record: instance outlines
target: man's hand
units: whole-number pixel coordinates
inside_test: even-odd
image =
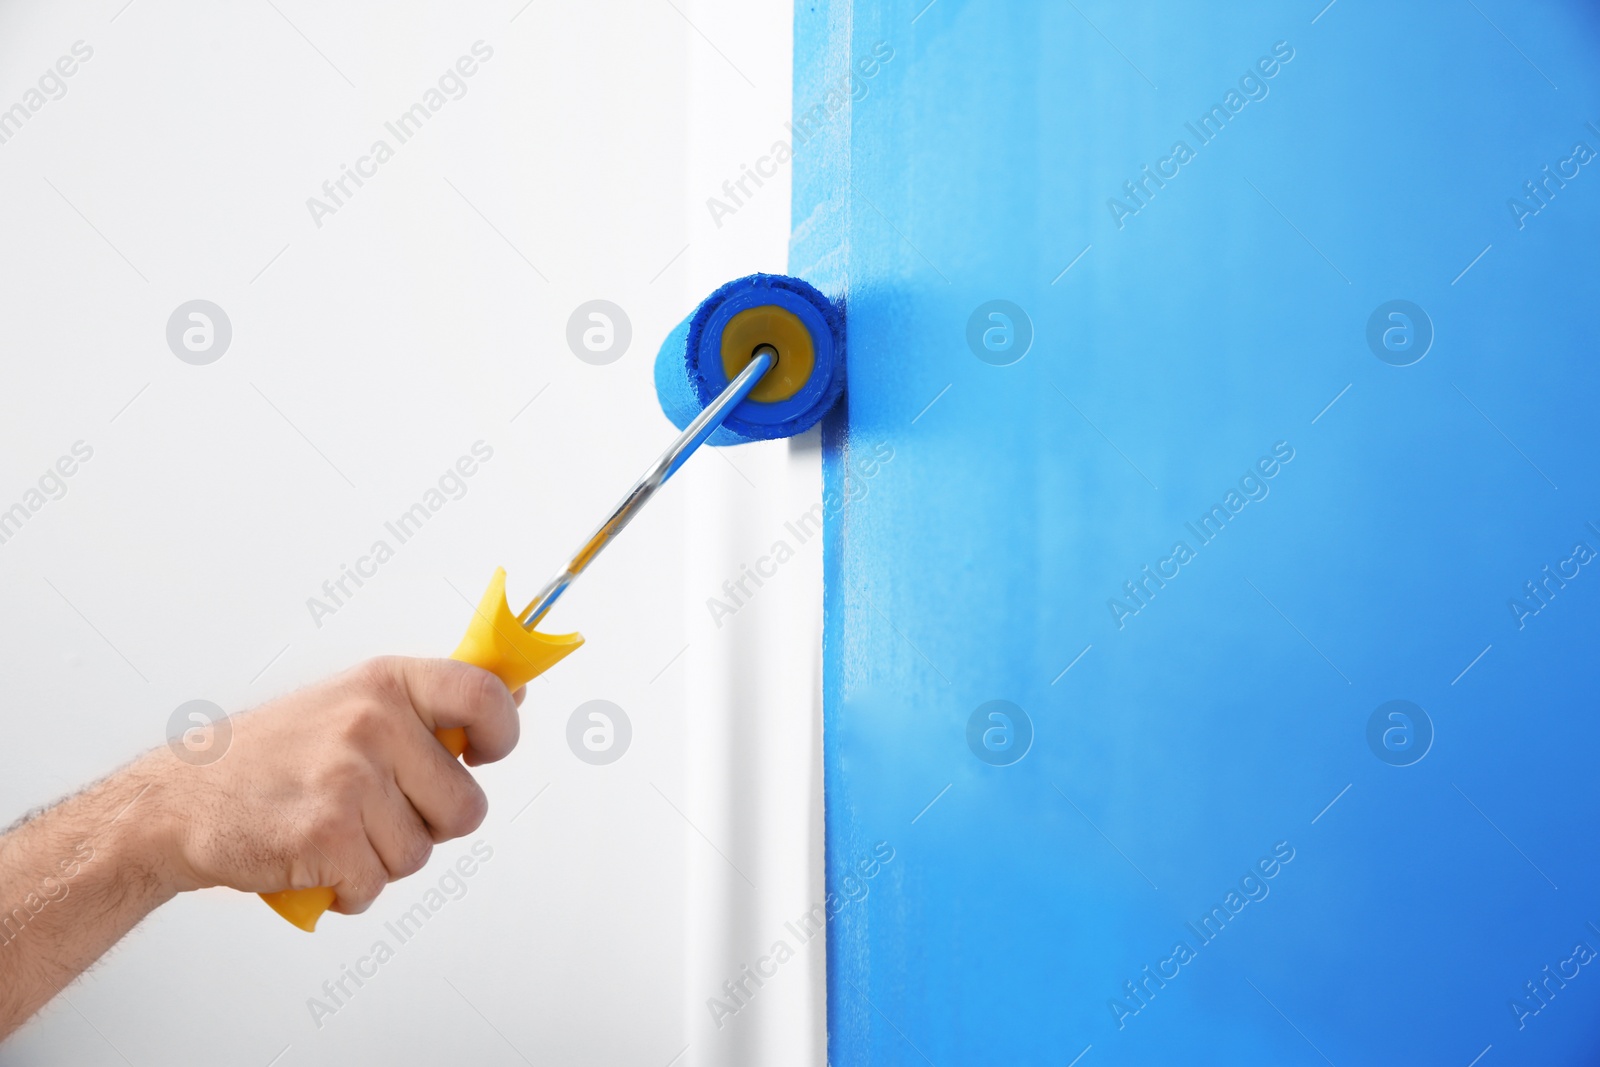
[[[436,728],[465,726],[469,745],[464,758],[473,765],[497,761],[510,753],[520,735],[516,703],[499,680],[481,669],[454,661],[382,658],[233,719],[231,744],[222,758],[202,766],[189,766],[164,748],[146,757],[184,816],[174,828],[171,871],[175,891],[220,885],[257,892],[330,885],[337,893],[335,909],[350,915],[366,910],[386,883],[416,873],[427,861],[434,844],[473,832],[486,815],[487,799],[475,780],[433,735]]]
[[[456,661],[383,658],[231,719],[231,743],[218,759],[197,767],[165,746],[0,836],[0,1039],[11,1032],[151,911],[179,892],[218,885],[259,892],[330,885],[337,894],[335,909],[352,915],[368,908],[386,883],[421,869],[435,843],[473,832],[484,819],[488,802],[478,784],[433,736],[436,728],[465,727],[469,765],[497,761],[511,752],[520,732],[515,697],[490,673]]]

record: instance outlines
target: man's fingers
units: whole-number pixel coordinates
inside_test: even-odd
[[[331,910],[350,915],[358,914],[367,910],[389,880],[386,867],[364,835],[357,840],[351,840],[335,854],[327,857],[335,877],[329,880],[337,896]]]
[[[469,772],[431,736],[426,736],[424,742],[414,746],[398,759],[394,768],[395,781],[413,810],[425,822],[432,841],[437,843],[470,834],[479,827],[487,813],[488,801],[481,787]]]
[[[397,672],[421,721],[430,731],[452,727],[465,727],[468,741],[467,762],[472,765],[498,761],[508,755],[515,746],[520,732],[520,722],[512,695],[493,674],[471,665],[444,659],[396,659],[387,661]]]
[[[422,869],[431,855],[434,839],[427,824],[398,786],[392,783],[382,793],[369,796],[363,819],[368,839],[387,872],[388,881],[394,881],[411,875]]]

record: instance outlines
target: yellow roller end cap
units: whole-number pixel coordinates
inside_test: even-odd
[[[750,362],[758,345],[771,345],[778,353],[776,365],[766,373],[748,395],[749,399],[769,403],[781,402],[796,395],[812,375],[815,365],[814,345],[810,332],[796,315],[784,308],[773,305],[763,305],[738,312],[729,321],[722,334],[721,351],[723,369],[730,381]]]
[[[260,894],[263,900],[281,916],[295,926],[307,932],[314,932],[319,918],[331,907],[335,900],[335,891],[327,886],[308,889],[284,891]]]

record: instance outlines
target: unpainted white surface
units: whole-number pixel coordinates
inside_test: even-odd
[[[0,509],[22,500],[48,467],[82,440],[94,456],[0,548],[0,819],[21,815],[161,742],[174,707],[200,697],[238,711],[376,653],[446,654],[492,569],[507,566],[514,600],[528,595],[672,435],[656,406],[649,367],[661,336],[727,277],[784,267],[789,197],[786,167],[718,221],[705,201],[784,136],[790,89],[790,5],[694,2],[319,5],[281,1],[0,4],[0,109],[19,102],[78,41],[94,51],[0,148],[0,324]],[[704,603],[817,497],[815,444],[757,446],[698,458],[570,593],[550,622],[583,631],[590,643],[530,689],[520,750],[481,774],[493,808],[480,833],[438,851],[430,869],[391,888],[364,918],[330,917],[314,937],[295,932],[254,899],[218,889],[174,901],[0,1050],[10,1064],[813,1063],[821,1061],[821,943],[809,945],[719,1030],[705,1003],[742,964],[755,964],[821,888],[815,685],[820,543],[811,542],[720,628]],[[630,750],[606,767],[582,763],[567,746],[568,715],[593,698],[616,702],[633,724]],[[220,305],[233,327],[229,350],[205,367],[179,361],[166,342],[168,316],[194,298]],[[591,366],[567,348],[568,315],[592,298],[624,308],[634,339],[618,361]],[[494,455],[402,546],[385,529],[480,440]],[[493,853],[403,945],[383,925],[425,898],[451,860],[477,842]],[[492,52],[403,145],[386,129],[480,41]],[[385,538],[395,555],[332,613],[316,619],[306,603]],[[306,204],[382,138],[394,152],[329,215]],[[382,939],[395,956],[335,1005],[325,990]]]

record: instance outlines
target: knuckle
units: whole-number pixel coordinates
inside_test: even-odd
[[[289,868],[288,881],[288,888],[292,890],[302,890],[320,887],[326,884],[327,880],[317,873],[315,869],[305,864],[295,863]]]
[[[460,681],[462,701],[466,707],[479,711],[489,712],[503,705],[505,697],[505,688],[498,678],[487,671],[480,668],[460,671]]]
[[[353,835],[353,828],[348,817],[334,807],[328,807],[319,811],[312,817],[303,837],[313,850],[312,858],[317,859],[334,854],[343,849]]]
[[[397,661],[399,657],[389,656],[379,656],[363,661],[351,670],[352,679],[358,687],[364,690],[384,690],[393,686],[398,678]]]
[[[392,704],[366,696],[354,700],[345,707],[339,729],[342,739],[353,747],[364,750],[368,749],[389,737],[397,725]]]
[[[483,823],[488,811],[487,795],[469,776],[455,801],[449,806],[443,824],[439,829],[449,838],[457,838],[473,832]]]
[[[378,656],[362,662],[352,672],[355,689],[365,698],[381,707],[409,704],[409,697],[405,679],[404,659],[397,656]]]
[[[394,879],[404,878],[416,873],[425,867],[433,850],[433,843],[425,836],[418,835],[406,844],[397,869],[391,872]]]
[[[365,910],[380,894],[388,882],[388,873],[375,858],[369,863],[363,863],[353,871],[340,890],[341,899],[353,904],[359,910]]]
[[[337,894],[345,912],[349,914],[359,914],[366,911],[376,899],[382,887],[369,881],[349,883]]]
[[[344,749],[329,753],[317,766],[311,778],[314,800],[310,821],[317,826],[332,824],[342,826],[350,822],[361,809],[363,798],[373,787],[375,774],[372,762],[357,751]]]

